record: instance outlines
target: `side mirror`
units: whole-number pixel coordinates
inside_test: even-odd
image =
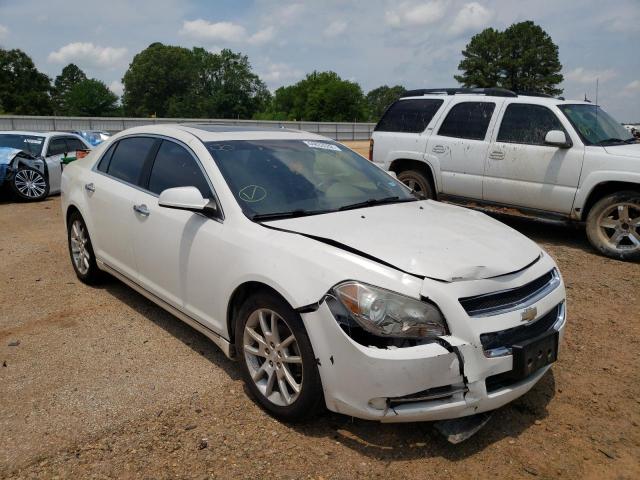
[[[545,138],[545,144],[550,145],[556,146],[560,148],[571,148],[572,144],[567,138],[565,132],[558,130],[551,130],[546,133]]]
[[[218,210],[215,202],[205,199],[197,188],[192,186],[185,187],[177,187],[164,190],[159,197],[159,206],[169,208],[204,213],[210,216],[217,216]]]

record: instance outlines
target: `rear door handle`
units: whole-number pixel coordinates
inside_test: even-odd
[[[141,204],[139,205],[135,205],[133,206],[133,210],[137,213],[143,216],[149,216],[150,212],[148,208],[145,204]]]
[[[446,149],[444,146],[440,145],[435,145],[432,150],[433,153],[440,154],[445,153]]]
[[[95,192],[95,187],[93,183],[89,183],[84,185],[85,190],[89,192]]]
[[[497,151],[492,151],[489,156],[490,159],[495,160],[504,160],[505,156],[505,153],[502,151],[495,150]]]

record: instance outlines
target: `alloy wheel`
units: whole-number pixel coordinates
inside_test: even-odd
[[[88,247],[88,237],[86,229],[80,220],[75,220],[72,224],[70,234],[71,251],[74,264],[76,268],[81,275],[85,275],[89,272],[91,255],[90,255]]]
[[[612,205],[603,212],[598,220],[598,226],[605,241],[610,247],[620,251],[630,252],[640,250],[640,205],[629,202],[623,202]]]
[[[251,377],[259,392],[272,403],[279,406],[288,406],[294,403],[300,395],[302,388],[303,368],[302,359],[298,343],[291,329],[284,319],[275,311],[265,308],[256,310],[250,314],[245,325],[243,336],[244,357]]]
[[[28,198],[35,199],[44,195],[46,188],[46,182],[43,176],[38,171],[30,169],[24,169],[19,171],[15,174],[14,183],[17,190],[23,195]]]

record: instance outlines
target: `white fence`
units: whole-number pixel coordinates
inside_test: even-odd
[[[113,133],[136,126],[173,123],[191,123],[242,126],[297,129],[319,134],[339,141],[360,140],[369,140],[375,126],[375,123],[319,122],[291,121],[271,121],[249,120],[173,118],[133,118],[111,117],[69,117],[0,115],[0,130],[54,131],[89,130],[105,130]]]

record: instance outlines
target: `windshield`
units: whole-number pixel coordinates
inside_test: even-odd
[[[598,106],[594,105],[578,104],[567,104],[558,106],[577,131],[586,145],[600,145],[604,146],[617,145],[635,142],[634,137],[619,123]]]
[[[30,153],[34,156],[40,156],[44,142],[44,137],[27,135],[13,134],[0,134],[0,147],[8,147],[22,150]]]
[[[258,140],[254,141],[227,141],[205,143],[246,216],[253,219],[271,219],[300,216],[382,204],[416,200],[407,188],[364,158],[340,144],[329,141],[289,140]]]

